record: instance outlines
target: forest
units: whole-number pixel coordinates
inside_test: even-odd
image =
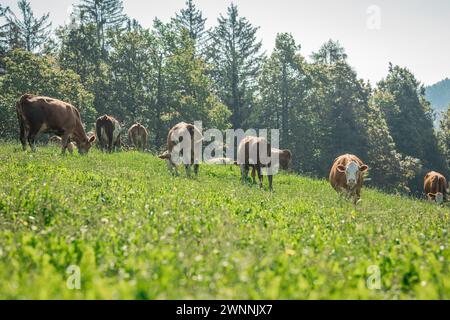
[[[17,99],[24,93],[51,96],[71,103],[79,109],[87,130],[91,130],[97,117],[104,114],[114,115],[126,128],[138,121],[149,129],[150,137],[149,148],[155,152],[164,149],[168,128],[179,122],[202,121],[204,129],[253,128],[277,128],[281,134],[280,146],[294,153],[293,170],[303,175],[315,177],[326,177],[332,162],[339,154],[355,153],[371,167],[367,184],[385,191],[421,195],[423,176],[430,170],[450,174],[450,110],[441,115],[439,129],[433,126],[436,116],[426,98],[424,85],[406,67],[390,64],[386,66],[386,76],[376,84],[361,79],[349,64],[345,50],[338,41],[330,39],[309,56],[301,52],[301,40],[282,30],[277,35],[272,52],[263,52],[257,26],[239,14],[239,8],[232,4],[220,15],[212,28],[205,28],[206,19],[193,0],[187,0],[186,5],[167,22],[155,19],[151,29],[143,28],[139,22],[125,14],[121,0],[81,0],[64,26],[53,27],[49,13],[39,17],[34,14],[30,1],[18,0],[18,12],[0,5],[0,140],[18,140],[18,129],[15,106]]]

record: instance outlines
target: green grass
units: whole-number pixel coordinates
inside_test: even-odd
[[[357,207],[339,198],[326,181],[285,174],[274,177],[274,194],[239,182],[239,168],[201,166],[199,179],[169,176],[164,162],[149,154],[135,153],[102,154],[95,150],[87,156],[60,156],[58,148],[39,148],[37,153],[23,153],[18,145],[1,144],[0,152],[0,299],[7,299],[325,299],[450,299],[449,238],[450,208],[363,188],[362,203]],[[71,265],[78,265],[81,271],[81,290],[68,290],[66,269]],[[368,268],[374,265],[381,271],[381,290],[369,290],[365,282],[371,274]]]

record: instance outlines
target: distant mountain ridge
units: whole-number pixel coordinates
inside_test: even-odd
[[[448,78],[443,80],[425,88],[426,90],[426,97],[428,101],[430,101],[436,113],[441,113],[442,111],[446,111],[450,103],[450,79]]]

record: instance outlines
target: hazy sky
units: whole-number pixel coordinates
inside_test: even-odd
[[[409,68],[419,80],[428,85],[450,76],[450,0],[273,0],[234,0],[243,16],[247,17],[253,24],[261,27],[258,34],[263,43],[264,49],[270,52],[274,45],[275,36],[279,32],[290,32],[302,47],[301,52],[307,57],[329,39],[339,40],[346,50],[351,64],[362,78],[367,79],[374,83],[384,77],[387,71],[389,61]],[[124,0],[125,11],[131,17],[137,19],[144,27],[150,27],[155,16],[167,22],[184,4],[185,0]],[[68,15],[70,5],[78,3],[78,0],[31,0],[32,7],[38,15],[49,11],[54,27],[63,24]],[[231,0],[196,0],[195,4],[200,8],[208,19],[207,26],[215,26],[219,13],[224,13]],[[15,9],[16,0],[0,0],[1,2]]]

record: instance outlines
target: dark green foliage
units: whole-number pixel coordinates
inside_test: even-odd
[[[448,173],[448,168],[438,147],[438,143],[437,138],[434,132],[432,111],[429,103],[425,98],[425,91],[423,86],[417,81],[412,73],[408,70],[391,64],[389,67],[389,72],[386,78],[378,83],[379,90],[384,93],[390,94],[393,99],[391,104],[384,105],[382,111],[384,112],[389,129],[398,150],[401,154],[415,158],[420,159],[423,165],[423,169],[419,176],[413,181],[414,186],[412,190],[417,189],[421,190],[420,181],[425,173],[432,170],[441,172]]]

